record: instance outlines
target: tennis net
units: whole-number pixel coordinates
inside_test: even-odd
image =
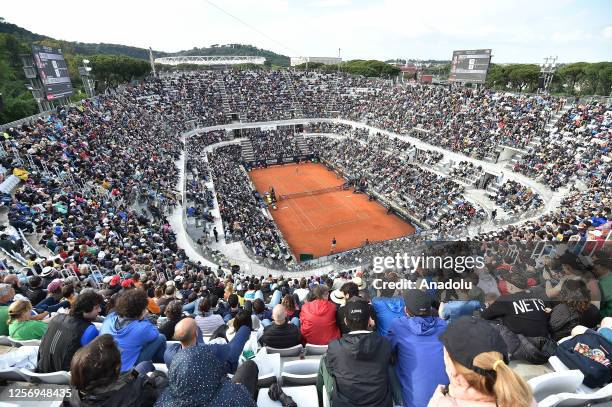
[[[306,191],[284,195],[280,195],[281,200],[288,199],[292,199],[321,194],[342,190],[343,186],[339,184],[339,186],[330,187],[321,189]]]

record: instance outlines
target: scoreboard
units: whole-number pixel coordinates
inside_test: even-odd
[[[54,100],[58,98],[71,96],[74,92],[69,76],[67,64],[62,54],[61,49],[38,45],[32,45],[33,56],[35,65],[43,85],[44,94],[47,100]]]
[[[484,83],[485,81],[491,58],[491,49],[482,49],[480,50],[462,50],[454,51],[451,63],[449,81],[453,82],[474,83]]]

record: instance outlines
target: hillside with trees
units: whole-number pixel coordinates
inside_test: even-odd
[[[313,63],[303,64],[295,66],[296,69],[320,70],[326,72],[340,71],[355,75],[360,75],[368,77],[375,77],[392,78],[398,75],[400,71],[400,69],[385,62],[374,60],[351,60],[338,64],[327,65],[320,63]]]
[[[559,66],[548,89],[550,93],[556,94],[582,96],[587,95],[594,95],[609,96],[612,91],[612,62],[602,62],[594,63],[579,62]],[[540,67],[535,64],[513,64],[505,65],[491,64],[486,81],[486,86],[495,89],[522,92],[534,92],[538,89]]]

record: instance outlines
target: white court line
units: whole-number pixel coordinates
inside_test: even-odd
[[[313,229],[313,230],[317,230],[317,228],[312,221],[306,214],[299,204],[296,202],[294,202],[294,207],[296,207],[301,213],[304,217],[311,225]]]

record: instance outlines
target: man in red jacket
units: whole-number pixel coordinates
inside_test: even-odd
[[[300,315],[302,342],[307,343],[321,345],[327,345],[331,340],[340,338],[340,332],[336,322],[336,306],[332,303],[328,301],[329,295],[329,291],[327,287],[323,285],[318,285],[313,288],[312,292],[313,300],[304,304],[301,310]]]

